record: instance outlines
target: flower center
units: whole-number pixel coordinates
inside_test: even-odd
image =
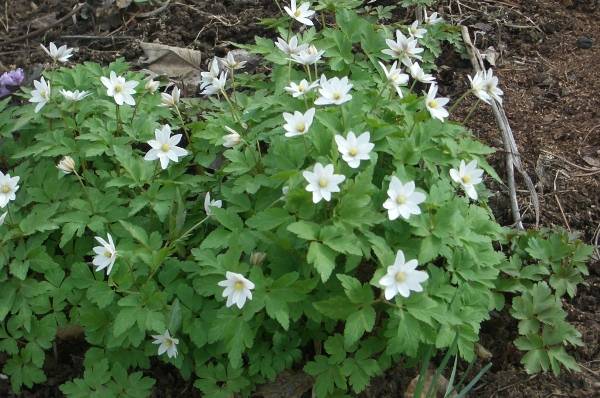
[[[165,339],[164,341],[164,345],[170,348],[173,344],[172,340],[169,339]]]
[[[301,15],[301,11],[300,9],[296,9],[294,13],[295,17],[300,17]]]
[[[428,101],[428,106],[431,108],[437,108],[438,106],[438,104],[436,100],[434,99]]]
[[[234,289],[240,291],[241,289],[242,291],[244,287],[244,283],[241,281],[236,281],[234,285]]]
[[[468,184],[471,183],[472,180],[471,176],[467,175],[466,175],[461,178],[461,179],[464,184]]]
[[[326,178],[322,177],[321,177],[318,182],[320,187],[323,188],[327,187],[328,183],[328,180]]]
[[[396,282],[401,283],[405,282],[407,278],[407,276],[405,272],[400,271],[395,274],[395,278]]]
[[[104,252],[104,256],[108,258],[111,258],[112,254],[111,252],[107,250],[107,251]]]
[[[161,150],[164,152],[169,152],[170,148],[170,145],[166,143],[164,143],[163,145],[162,143]]]
[[[296,125],[296,130],[300,133],[304,133],[306,129],[306,126],[304,122],[301,122]]]
[[[115,84],[114,88],[114,92],[117,93],[121,93],[123,90],[123,86],[120,84]]]
[[[11,189],[9,185],[7,184],[6,184],[1,187],[1,192],[5,194],[9,193],[10,191],[11,193]]]
[[[348,153],[352,156],[356,156],[358,153],[358,149],[355,147],[353,147],[349,149]]]
[[[342,97],[340,93],[339,92],[335,92],[333,95],[333,99],[336,100],[340,100]]]
[[[40,91],[40,95],[42,98],[46,98],[48,97],[48,93],[47,90],[43,89],[41,90]]]
[[[401,205],[406,204],[407,200],[407,197],[405,195],[401,194],[397,196],[396,199],[397,204]]]

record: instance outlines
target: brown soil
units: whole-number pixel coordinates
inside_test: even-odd
[[[505,107],[527,170],[536,184],[540,196],[541,224],[545,226],[561,226],[580,233],[589,243],[597,239],[600,217],[600,81],[598,73],[600,62],[600,0],[443,0],[438,5],[444,17],[471,27],[471,32],[479,31],[475,44],[482,49],[493,46],[501,55],[495,68],[505,94]],[[47,60],[38,44],[53,41],[80,48],[74,60],[91,60],[107,62],[121,56],[135,63],[141,54],[137,40],[198,49],[206,53],[205,60],[214,53],[222,55],[229,42],[251,42],[254,35],[273,35],[257,23],[261,18],[277,15],[277,8],[272,0],[178,0],[161,12],[145,18],[135,16],[154,10],[157,6],[131,7],[127,10],[78,21],[76,26],[69,20],[37,36],[7,44],[3,42],[39,29],[44,20],[57,20],[69,12],[77,1],[51,0],[7,0],[8,34],[0,25],[0,71],[15,65],[31,69]],[[482,344],[492,352],[494,365],[471,397],[600,397],[600,270],[596,261],[590,265],[591,276],[576,298],[566,303],[569,318],[582,334],[585,346],[571,351],[584,370],[577,374],[564,372],[559,378],[549,374],[530,377],[519,366],[520,354],[512,344],[515,328],[504,314],[497,314],[482,328]],[[58,386],[68,379],[80,375],[85,344],[58,343],[56,358],[48,356],[46,368],[49,380],[45,385],[23,393],[24,397],[59,397]],[[190,395],[193,389],[170,368],[156,363],[149,375],[157,379],[155,396]],[[364,397],[399,397],[412,377],[398,367],[377,379]],[[439,77],[447,94],[456,99],[465,89],[471,69],[469,63],[454,57]],[[503,147],[491,110],[482,106],[468,124],[484,142],[499,149]],[[500,221],[508,225],[512,222],[507,204],[506,187],[497,185],[498,192],[492,202]],[[533,209],[523,183],[518,179],[520,203],[527,227],[536,226]],[[501,150],[491,159],[502,176],[503,154]],[[0,382],[0,396],[11,396],[5,382]],[[379,1],[375,4],[389,4],[395,2]],[[584,48],[591,38],[592,48]],[[88,0],[91,5],[100,0]]]

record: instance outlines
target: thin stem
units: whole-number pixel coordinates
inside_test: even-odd
[[[413,124],[408,134],[410,136],[413,132],[417,124],[417,122],[413,120]]]
[[[130,121],[130,124],[132,124],[137,113],[138,109],[138,102],[136,102],[134,109],[134,111]]]
[[[463,120],[463,125],[466,125],[472,115],[479,104],[480,103],[480,99],[478,99],[471,107],[471,108],[464,121]]]
[[[188,145],[191,144],[190,136],[185,126],[185,122],[181,113],[177,105],[175,105],[176,112],[182,124],[182,128],[186,137]]]
[[[234,68],[231,68],[232,89],[232,98],[235,102],[236,100],[236,92],[235,75]]]
[[[120,111],[120,107],[118,104],[114,104],[116,105],[116,111],[117,129],[117,133],[122,131],[122,123]]]
[[[7,208],[8,218],[9,218],[11,225],[16,225],[12,216],[12,214],[10,210],[10,206],[8,207]]]
[[[284,12],[279,3],[278,0],[275,0],[275,3],[280,12],[281,13],[283,14]]]
[[[288,63],[288,81],[291,81],[291,70],[292,60],[290,59]]]
[[[83,180],[81,176],[76,172],[78,171],[73,170],[73,172],[76,176],[86,195],[90,204],[90,206],[93,214],[94,213],[95,213],[94,205],[90,194],[87,188],[83,182]]]
[[[231,109],[232,115],[238,124],[239,122],[240,126],[242,124],[237,114],[237,113],[236,109],[228,96],[224,90],[222,88],[221,92],[228,103]]]
[[[310,83],[311,82],[313,81],[312,78],[311,74],[310,67],[309,65],[304,65],[309,78]]]
[[[167,247],[174,247],[175,244],[183,239],[185,239],[192,232],[199,227],[211,217],[209,216],[204,217],[202,220],[195,224],[174,241],[167,245]]]
[[[415,79],[411,85],[409,89],[409,93],[411,93],[412,94],[415,87],[418,82],[419,81]]]
[[[451,115],[456,108],[466,97],[466,96],[470,94],[472,90],[468,90],[455,102],[449,110],[449,112]]]
[[[324,12],[321,13],[321,18],[322,28],[323,30],[326,26],[326,24]]]
[[[315,81],[316,80],[318,80],[318,69],[317,62],[314,63]],[[312,83],[312,82],[313,81],[309,82]]]

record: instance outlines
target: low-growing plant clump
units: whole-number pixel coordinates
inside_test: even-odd
[[[53,61],[31,89],[13,95],[31,102],[0,101],[0,224],[1,236],[0,349],[9,356],[3,369],[15,392],[46,380],[42,367],[59,331],[73,324],[82,327],[87,345],[84,374],[60,387],[69,397],[148,396],[155,381],[144,374],[154,355],[169,363],[208,397],[245,396],[286,369],[301,368],[314,378],[317,398],[362,392],[372,379],[402,359],[415,366],[435,350],[451,352],[472,363],[481,324],[506,306],[519,325],[515,345],[525,352],[522,363],[529,372],[578,368],[565,346],[581,344],[579,332],[567,322],[560,298],[575,295],[592,249],[563,231],[518,231],[498,225],[487,203],[486,179],[501,180],[485,159],[493,150],[474,139],[462,123],[449,120],[461,103],[440,96],[434,74],[443,43],[460,46],[458,30],[433,13],[423,23],[389,26],[378,23],[389,8],[363,9],[358,1],[306,3],[282,5],[282,17],[272,22],[280,36],[275,42],[261,38],[243,48],[262,57],[262,73],[245,73],[246,62],[232,54],[212,61],[208,71],[202,73],[201,99],[182,99],[179,88],[131,70],[121,59],[106,67],[93,63],[68,65],[71,49],[50,44],[45,50]],[[472,94],[484,103],[503,100],[498,80],[490,70],[470,78]]]

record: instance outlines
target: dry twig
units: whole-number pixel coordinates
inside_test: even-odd
[[[539,219],[540,215],[539,206],[539,199],[533,183],[531,179],[523,167],[517,146],[509,123],[502,105],[493,100],[492,103],[492,109],[501,132],[506,154],[506,164],[511,207],[513,218],[518,229],[524,229],[519,208],[516,192],[514,173],[515,168],[519,171],[525,182],[530,193],[534,207],[536,216],[536,228],[539,224]],[[477,71],[484,71],[484,64],[478,49],[473,46],[467,26],[462,26],[462,36],[473,67]]]

